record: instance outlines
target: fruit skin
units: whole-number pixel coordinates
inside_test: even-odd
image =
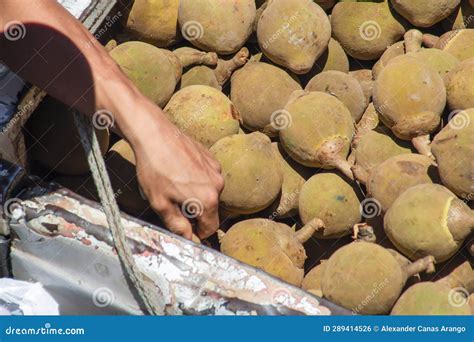
[[[403,55],[392,59],[380,73],[375,82],[373,101],[383,123],[388,126],[397,137],[404,140],[408,140],[431,133],[437,128],[440,122],[440,118],[446,103],[446,90],[442,79],[436,71],[413,56]]]
[[[391,315],[471,315],[471,311],[467,301],[464,305],[459,306],[455,306],[450,303],[450,299],[452,296],[453,290],[436,282],[423,282],[414,285],[407,289],[398,300],[391,312]]]
[[[474,15],[474,3],[470,0],[461,0],[461,6],[454,12],[445,20],[443,22],[443,27],[447,30],[454,30],[459,29],[474,28],[474,20],[472,19]]]
[[[331,35],[331,26],[328,18],[323,9],[311,0],[290,1],[284,0],[270,0],[267,6],[261,16],[257,26],[257,37],[260,48],[267,57],[275,63],[283,66],[298,74],[303,74],[309,71],[328,46]]]
[[[412,24],[418,27],[429,27],[439,22],[450,15],[460,3],[460,0],[389,0],[395,10]]]
[[[432,183],[437,180],[436,165],[431,158],[414,153],[396,155],[390,158],[373,168],[367,183],[367,189],[369,194],[379,201],[382,210],[386,212],[399,195],[409,188],[419,184]]]
[[[312,69],[308,74],[312,77],[321,72],[332,70],[340,71],[345,73],[349,72],[349,61],[347,56],[344,50],[339,42],[331,37],[327,48],[322,54],[316,61]],[[303,77],[307,77],[305,74]]]
[[[235,72],[231,79],[231,91],[230,98],[240,113],[241,113],[243,126],[252,131],[259,130],[272,137],[277,136],[279,125],[275,120],[279,120],[279,114],[284,119],[285,112],[280,112],[284,108],[291,94],[296,90],[301,90],[301,86],[288,73],[281,69],[267,63],[250,61],[246,66]]]
[[[472,108],[474,108],[474,91],[474,85],[471,79],[471,76],[474,72],[474,58],[470,58],[462,62],[453,68],[446,76],[445,80],[446,84],[447,98],[448,105],[451,110],[462,110]]]
[[[304,89],[309,92],[314,91],[324,92],[337,98],[347,107],[351,113],[352,119],[356,122],[358,122],[362,116],[368,104],[364,93],[358,80],[346,73],[338,71],[327,71],[319,74],[312,78]]]
[[[372,69],[372,74],[373,72],[374,79],[376,79],[385,66],[389,63],[390,60],[398,56],[406,54],[405,53],[405,46],[403,41],[400,41],[393,44],[386,49],[380,57],[379,59],[374,65]]]
[[[472,159],[465,157],[474,155],[474,107],[457,113],[451,120],[435,137],[432,144],[432,150],[438,164],[439,174],[444,185],[460,197],[468,200],[474,193],[474,163]]]
[[[175,68],[165,53],[152,45],[146,43],[135,41],[131,41],[119,45],[110,52],[110,56],[117,62],[124,73],[126,74],[142,93],[160,107],[164,107],[173,94],[176,84]]]
[[[456,197],[453,193],[443,186],[435,184],[421,184],[408,189],[397,198],[386,213],[384,219],[384,225],[385,231],[392,242],[403,254],[413,260],[421,256],[433,255],[437,262],[442,262],[450,258],[460,247],[466,237],[474,227],[474,215],[467,205]]]
[[[322,298],[321,281],[322,275],[325,269],[325,260],[319,264],[311,269],[305,276],[302,283],[302,288]]]
[[[353,187],[336,174],[327,172],[329,173],[319,173],[311,177],[303,186],[300,193],[298,208],[301,219],[304,225],[316,217],[324,222],[324,229],[315,233],[315,236],[319,238],[337,238],[350,234],[353,226],[361,221],[360,202]]]
[[[250,134],[237,134],[223,138],[211,147],[210,151],[221,165],[223,178],[224,177],[225,185],[220,197],[220,204],[222,208],[236,214],[249,214],[257,212],[266,208],[275,200],[280,192],[283,180],[283,174],[278,161],[271,146],[271,140],[265,135],[259,132],[255,132]]]
[[[434,47],[445,51],[450,53],[461,61],[474,57],[474,29],[464,29],[460,30],[455,30],[444,33],[437,42]]]
[[[28,132],[27,139],[31,138],[31,145],[27,150],[29,159],[38,163],[50,171],[54,171],[65,175],[80,175],[89,172],[89,167],[85,152],[81,144],[79,134],[74,122],[73,111],[68,109],[68,107],[53,98],[47,97],[41,103],[26,124],[26,128]],[[108,148],[109,142],[109,134],[108,129],[95,129],[100,148],[102,153],[105,154]]]
[[[377,129],[371,130],[364,134],[355,137],[352,143],[352,150],[351,154],[353,155],[355,164],[352,169],[356,179],[365,184],[368,180],[370,174],[373,169],[390,158],[398,155],[411,153],[411,149],[408,143],[400,140],[395,137],[384,127],[378,127]]]
[[[227,0],[223,1],[207,0],[181,0],[179,6],[178,20],[184,38],[189,40],[190,43],[203,50],[216,52],[223,55],[235,53],[244,45],[251,33],[256,13],[255,0]]]
[[[366,100],[366,106],[371,102],[373,90],[374,81],[373,79],[372,70],[370,69],[358,69],[360,70],[356,70],[349,72],[349,75],[356,79],[359,82],[365,96]]]
[[[332,10],[331,21],[333,32],[333,38],[340,42],[347,54],[357,59],[366,60],[378,59],[389,46],[400,40],[405,31],[403,25],[394,18],[389,8],[389,4],[386,1],[382,3],[365,3],[343,2],[337,3]]]
[[[141,41],[149,42],[160,47],[166,47],[178,41],[178,14],[179,0],[135,0],[132,7],[129,15],[126,21],[126,29],[133,34],[137,35]]]
[[[444,81],[446,75],[457,65],[461,62],[458,59],[446,51],[433,48],[425,48],[413,53],[408,53],[408,55],[413,56],[417,58],[421,61],[425,63],[437,71]]]
[[[353,120],[349,111],[342,102],[333,96],[320,92],[313,92],[295,91],[285,107],[291,118],[291,124],[279,132],[281,144],[292,158],[303,165],[311,167],[338,168],[346,175],[351,177],[350,165],[345,159],[349,153],[350,143],[354,134]]]
[[[322,275],[321,286],[324,297],[334,303],[360,314],[383,314],[388,313],[399,296],[406,281],[413,273],[408,271],[409,267],[400,265],[397,258],[386,249],[373,243],[360,241],[351,243],[338,249],[325,263],[325,268]]]
[[[230,135],[237,134],[239,130],[240,115],[233,104],[223,93],[216,89],[208,86],[198,85],[192,85],[184,88],[175,93],[168,103],[164,110],[166,115],[182,132],[198,141],[208,148],[222,138]]]
[[[296,286],[300,286],[303,279],[304,273],[303,266],[306,259],[306,253],[302,244],[295,236],[295,231],[287,225],[266,219],[248,219],[240,222],[234,225],[220,238],[221,246],[221,252],[227,255],[250,265],[261,269]]]

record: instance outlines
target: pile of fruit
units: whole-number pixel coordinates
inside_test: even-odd
[[[124,29],[107,47],[113,59],[144,94],[157,104],[181,131],[206,146],[221,164],[225,183],[220,199],[222,225],[216,245],[226,254],[327,299],[358,314],[474,314],[474,273],[471,266],[474,186],[474,81],[474,4],[472,0],[407,0],[363,1],[300,0],[136,0],[123,21]],[[64,115],[65,108],[50,98],[42,103],[28,124],[28,132],[42,142],[29,149],[30,158],[46,169],[55,168],[56,181],[96,199],[94,188],[78,138],[72,134],[72,116]],[[149,205],[141,195],[135,172],[135,159],[129,144],[104,130],[97,130],[118,202],[123,210],[142,218]],[[45,127],[58,126],[45,135]]]

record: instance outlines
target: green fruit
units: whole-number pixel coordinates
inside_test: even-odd
[[[336,174],[332,173],[321,173],[313,176],[304,184],[300,192],[298,208],[301,219],[304,225],[316,218],[320,219],[323,223],[322,231],[316,232],[316,237],[321,238],[336,238],[350,234],[353,226],[361,221],[360,202],[353,187]]]
[[[230,135],[237,134],[239,130],[240,115],[232,103],[223,93],[216,89],[208,86],[194,85],[183,88],[174,94],[165,108],[164,111],[168,118],[184,133],[193,138],[207,147],[211,147],[216,142],[222,138]]]
[[[226,55],[237,52],[245,43],[251,34],[256,13],[255,0],[228,0],[224,1],[206,0],[194,1],[196,0],[180,0],[178,19],[183,37],[197,47],[206,51],[211,51]]]
[[[325,11],[311,0],[288,1],[286,0],[270,0],[267,6],[263,12],[258,22],[257,29],[257,36],[259,45],[264,54],[275,63],[286,67],[297,74],[303,74],[309,71],[328,46],[331,35],[331,26]]]
[[[353,242],[337,250],[325,264],[325,268],[322,275],[321,286],[324,297],[334,303],[360,314],[385,314],[389,312],[402,291],[406,281],[409,277],[423,271],[434,272],[433,260],[430,256],[408,265],[401,265],[398,260],[390,251],[376,244],[367,242]]]
[[[403,253],[412,260],[427,255],[433,255],[438,263],[448,259],[458,251],[464,240],[474,228],[474,213],[464,202],[460,200],[450,191],[441,185],[431,184],[421,184],[408,189],[395,200],[385,215],[384,220],[384,228],[392,243]]]
[[[331,37],[327,48],[319,58],[318,58],[309,74],[313,76],[321,72],[332,70],[340,71],[346,73],[349,71],[349,61],[347,56],[344,50],[338,41],[332,38]]]
[[[139,37],[141,41],[146,41],[161,47],[169,46],[178,41],[177,32],[177,28],[179,0],[135,0],[132,7],[126,22],[126,29]]]
[[[395,10],[412,24],[418,27],[430,27],[447,17],[454,11],[459,4],[461,0],[390,0]]]
[[[210,150],[214,156],[221,164],[225,185],[220,197],[220,204],[225,210],[237,214],[248,214],[257,212],[266,208],[276,199],[280,192],[283,180],[283,174],[280,167],[280,163],[273,151],[270,140],[266,135],[258,132],[244,135],[236,134],[219,140]]]
[[[368,103],[362,88],[358,80],[346,73],[338,71],[327,71],[319,74],[310,80],[305,89],[307,91],[315,91],[324,92],[330,95],[332,95],[339,99],[349,110],[354,121],[358,122],[367,107]]]
[[[130,41],[119,45],[110,52],[111,57],[117,62],[122,70],[131,80],[143,94],[159,106],[163,107],[171,97],[176,87],[176,82],[175,67],[164,52],[158,48],[146,43],[134,41]]]
[[[461,198],[470,199],[474,193],[474,173],[473,160],[465,156],[470,156],[474,155],[474,109],[469,109],[458,112],[451,120],[435,137],[432,144],[432,150],[437,162],[440,175],[443,184]]]
[[[474,71],[474,58],[470,58],[462,62],[453,68],[446,76],[445,80],[446,84],[447,98],[448,106],[453,110],[462,110],[472,108],[474,108],[474,91],[474,85],[471,79],[471,76]]]
[[[408,189],[416,185],[429,183],[433,183],[433,180],[437,180],[436,165],[433,160],[425,156],[413,153],[408,154],[401,154],[391,157],[372,169],[367,184],[368,193],[379,202],[383,211],[387,211],[398,196]]]
[[[231,79],[231,99],[242,116],[243,126],[252,131],[258,130],[263,132],[270,136],[276,136],[280,127],[281,122],[278,120],[285,119],[283,109],[291,94],[296,90],[301,90],[301,86],[285,71],[272,65],[265,63],[251,61],[244,67],[236,72]]]
[[[84,149],[81,143],[78,131],[75,124],[72,110],[60,102],[49,97],[42,101],[36,110],[26,124],[27,140],[30,142],[27,147],[28,158],[44,167],[50,173],[54,171],[66,175],[80,175],[89,172],[89,167]],[[109,134],[108,129],[101,129],[95,128],[95,132],[97,136],[101,151],[105,155],[109,144]],[[106,119],[112,119],[110,116]]]
[[[226,233],[219,236],[221,247],[221,252],[240,261],[261,269],[293,285],[300,286],[304,274],[303,265],[307,257],[303,244],[311,234],[306,234],[306,230],[312,230],[309,228],[303,228],[296,232],[287,225],[266,219],[248,219],[240,222],[232,226]]]
[[[322,298],[321,281],[323,272],[325,269],[325,261],[320,261],[322,262],[318,265],[312,268],[305,276],[302,283],[302,288]]]
[[[446,92],[443,81],[438,72],[412,56],[404,55],[393,58],[380,73],[375,83],[373,100],[375,108],[380,115],[381,120],[390,128],[397,137],[404,140],[408,140],[431,133],[438,127],[442,113],[446,103]]]
[[[396,20],[390,10],[389,5],[386,1],[381,3],[369,2],[340,2],[332,9],[331,21],[333,32],[333,38],[340,42],[347,54],[355,58],[363,60],[371,60],[379,58],[388,47],[398,41],[403,35],[405,31],[403,25]]]
[[[349,177],[353,177],[350,166],[346,159],[354,132],[353,120],[349,111],[342,102],[335,97],[322,92],[308,92],[296,91],[285,107],[285,111],[291,119],[289,125],[280,131],[280,138],[282,145],[292,158],[303,165],[311,167],[320,167],[329,169],[336,168],[340,170]]]

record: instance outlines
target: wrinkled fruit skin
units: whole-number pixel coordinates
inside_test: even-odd
[[[460,60],[461,62],[467,59],[474,57],[474,29],[461,29],[463,30],[458,30],[447,32],[441,36],[437,43],[436,42],[435,48],[441,49],[451,54]]]
[[[258,43],[261,49],[266,56],[275,63],[286,67],[297,74],[303,74],[309,71],[328,46],[331,35],[331,26],[328,18],[323,9],[311,0],[290,1],[284,0],[270,0],[266,8],[263,12],[258,23],[257,32]]]
[[[174,94],[165,108],[164,111],[167,116],[181,131],[209,148],[216,142],[224,137],[238,133],[240,116],[232,103],[223,93],[216,89],[208,86],[196,85],[192,85],[184,88]]]
[[[315,236],[321,238],[336,238],[350,234],[352,226],[361,221],[360,202],[353,187],[335,173],[320,173],[311,177],[303,186],[300,193],[298,209],[301,219],[304,225],[314,218],[318,218],[322,220],[324,224],[324,230],[321,232],[316,232]]]
[[[363,242],[356,242],[339,248],[325,263],[321,284],[324,297],[334,303],[360,314],[383,314],[388,313],[399,296],[406,281],[406,276],[394,256],[387,250],[373,243]]]
[[[67,106],[52,98],[46,98],[39,106],[35,112],[28,121],[27,126],[28,133],[27,138],[31,135],[32,139],[31,143],[31,147],[28,147],[29,158],[38,163],[50,171],[54,171],[65,175],[80,175],[89,172],[89,167],[83,147],[74,121],[73,112],[69,110]],[[99,144],[102,153],[105,154],[108,148],[109,142],[109,134],[108,129],[95,129]]]
[[[420,184],[433,183],[433,180],[437,180],[435,163],[428,157],[414,153],[408,154],[401,154],[388,159],[377,166],[372,171],[367,186],[369,194],[379,201],[382,210],[387,211],[398,196],[411,187]]]
[[[266,208],[274,201],[280,192],[283,180],[283,174],[280,168],[280,164],[273,151],[270,140],[266,135],[258,132],[245,135],[238,134],[223,138],[216,143],[210,150],[214,156],[221,164],[225,185],[220,197],[220,205],[226,210],[238,214],[248,214],[257,212]]]
[[[409,188],[396,199],[385,215],[384,220],[384,228],[392,243],[405,255],[413,260],[423,256],[433,255],[438,263],[450,258],[460,247],[463,241],[462,236],[455,240],[451,227],[450,210],[455,201],[457,206],[465,206],[464,210],[468,212],[469,208],[450,191],[441,185],[431,184],[423,184]],[[468,218],[464,223],[469,225]]]
[[[470,58],[462,62],[453,68],[446,76],[445,81],[446,79],[447,102],[451,110],[462,110],[472,108],[474,108],[474,82],[472,82],[472,76],[474,72],[474,58]]]
[[[179,0],[135,0],[132,7],[126,22],[126,29],[141,38],[141,40],[148,41],[160,47],[165,47],[174,43],[178,40],[177,36],[178,28],[178,14]]]
[[[325,262],[323,262],[311,269],[305,276],[302,283],[302,288],[322,298],[321,281],[323,272],[325,269]]]
[[[438,127],[446,102],[446,90],[442,79],[436,71],[412,56],[403,55],[393,58],[389,63],[380,73],[375,83],[373,100],[375,108],[380,114],[381,119],[399,139],[410,140],[415,137],[431,133]]]
[[[461,0],[390,0],[395,10],[412,24],[418,27],[429,27],[439,22],[451,14],[459,4]]]
[[[292,94],[298,96],[290,100],[285,107],[291,118],[291,125],[284,129],[280,130],[280,138],[282,145],[292,158],[303,165],[313,167],[333,168],[334,167],[318,154],[323,144],[333,141],[337,142],[337,155],[343,159],[347,157],[350,147],[350,142],[354,134],[354,127],[352,118],[349,111],[342,102],[333,96],[320,92],[302,92],[299,94]]]
[[[279,116],[286,113],[279,113],[285,106],[291,94],[296,90],[301,90],[301,86],[287,73],[283,70],[270,64],[258,62],[251,62],[233,74],[231,81],[231,99],[242,116],[243,126],[252,131],[262,131],[270,136],[278,136]]]
[[[474,159],[465,156],[474,156],[474,109],[468,109],[457,113],[451,120],[435,137],[432,144],[432,152],[436,158],[441,179],[444,185],[460,197],[468,200],[474,193]]]
[[[304,274],[303,267],[306,255],[303,245],[294,237],[294,230],[285,224],[279,223],[266,219],[251,219],[237,223],[229,229],[221,240],[221,252],[240,261],[261,269],[296,286],[300,286]]]
[[[414,285],[407,289],[398,300],[392,310],[390,315],[471,315],[471,311],[467,299],[464,304],[460,305],[456,303],[453,306],[452,300],[453,296],[462,296],[462,294],[453,294],[453,290],[448,287],[436,282],[423,282]]]
[[[352,119],[356,122],[358,122],[362,116],[368,104],[365,95],[359,82],[353,77],[346,73],[338,71],[327,71],[319,74],[309,81],[305,89],[307,91],[315,91],[324,92],[337,98],[344,103],[351,113]]]
[[[340,2],[333,9],[331,17],[331,21],[333,32],[333,37],[340,42],[347,54],[355,58],[363,60],[371,60],[379,58],[387,48],[389,46],[400,40],[405,32],[403,25],[396,20],[390,11],[388,3],[362,3]]]
[[[136,41],[131,41],[119,45],[110,52],[111,57],[116,61],[124,73],[126,74],[142,93],[160,107],[164,107],[173,94],[176,84],[175,70],[173,65],[163,51],[149,44]]]
[[[255,0],[228,0],[224,1],[206,0],[181,0],[179,6],[179,14],[178,19],[183,37],[197,47],[206,51],[210,51],[225,55],[237,52],[245,43],[251,33],[256,13]]]

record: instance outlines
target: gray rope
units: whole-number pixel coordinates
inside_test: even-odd
[[[92,126],[90,119],[78,112],[74,110],[74,119],[80,136],[81,142],[86,152],[87,158],[93,177],[107,220],[118,256],[126,272],[126,275],[135,288],[143,303],[148,314],[155,315],[160,315],[164,314],[164,305],[155,294],[156,289],[144,282],[144,277],[133,259],[133,255],[126,241],[124,230],[121,220],[121,215],[115,199],[110,181],[95,132]]]

